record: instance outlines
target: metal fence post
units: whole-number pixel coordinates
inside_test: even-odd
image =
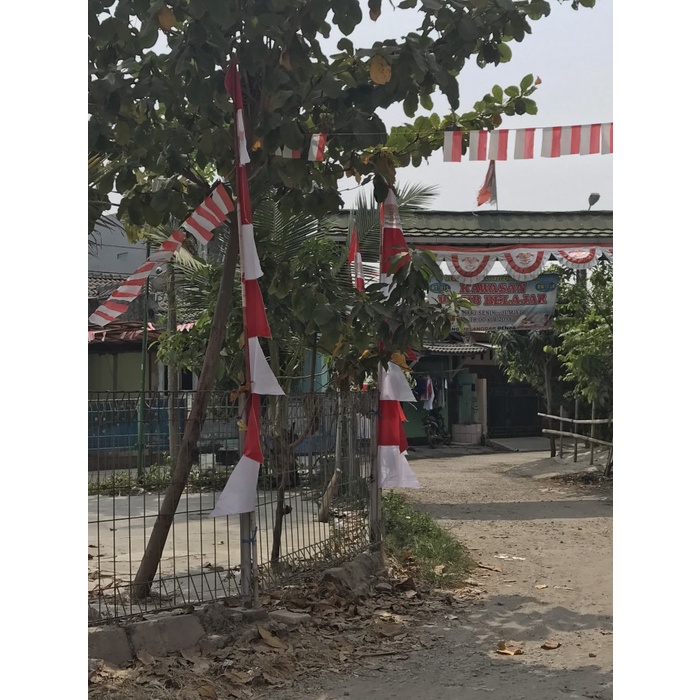
[[[379,487],[379,467],[377,458],[378,426],[378,414],[376,410],[372,416],[371,424],[370,443],[370,469],[369,494],[370,544],[380,547],[383,538],[382,527],[381,498],[381,490]],[[378,399],[376,404],[379,405]]]
[[[573,432],[578,436],[578,429],[579,407],[579,399],[577,398],[575,399],[574,422],[574,428]],[[577,463],[578,443],[577,437],[574,437],[574,463]]]
[[[593,466],[594,458],[594,450],[595,446],[593,442],[590,442],[590,455],[589,464]],[[591,411],[591,420],[595,421],[595,403],[593,401]],[[590,436],[593,440],[595,433],[595,423],[593,422],[591,424],[591,434]]]

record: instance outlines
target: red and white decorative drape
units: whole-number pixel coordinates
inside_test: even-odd
[[[408,445],[403,425],[406,419],[401,407],[401,401],[415,401],[415,398],[401,367],[390,361],[386,370],[380,366],[378,379],[379,399],[377,468],[378,488],[421,488],[406,458]],[[403,233],[395,194],[391,188],[385,202],[380,205],[380,218],[382,230],[380,249],[380,281],[384,283],[388,292],[393,283],[393,273],[390,273],[392,256],[403,252],[408,253],[408,248]],[[397,270],[408,262],[408,257],[398,262]]]
[[[236,168],[238,203],[238,222],[241,264],[242,300],[247,361],[246,375],[250,386],[247,423],[242,457],[236,465],[215,505],[209,517],[217,517],[252,512],[256,506],[258,473],[263,459],[260,430],[260,396],[284,394],[265,357],[258,338],[271,336],[258,279],[263,276],[255,242],[247,175],[245,164],[250,161],[246,145],[243,115],[243,102],[239,74],[236,65],[233,61],[226,77],[226,87],[233,100],[236,111],[236,125],[238,148]]]
[[[508,275],[519,281],[527,281],[537,278],[552,256],[564,267],[576,270],[590,269],[595,266],[601,257],[612,262],[612,246],[593,246],[587,245],[564,247],[542,244],[532,244],[524,246],[506,246],[490,248],[479,247],[459,249],[451,246],[448,250],[432,248],[426,245],[420,245],[416,247],[431,249],[435,254],[438,262],[445,262],[455,279],[469,283],[477,283],[484,279],[490,272],[497,261],[503,265]]]
[[[147,279],[157,265],[170,259],[180,247],[185,239],[185,231],[190,233],[200,242],[206,245],[213,238],[213,229],[222,224],[234,207],[233,203],[223,184],[219,183],[212,192],[181,225],[183,231],[175,230],[161,246],[131,275],[112,293],[108,300],[97,309],[88,319],[89,323],[103,327],[121,316],[128,308],[129,303],[139,296]]]

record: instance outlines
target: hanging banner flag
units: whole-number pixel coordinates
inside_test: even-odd
[[[551,330],[554,315],[559,277],[555,274],[545,274],[526,282],[518,281],[507,275],[490,276],[477,283],[467,283],[449,279],[438,282],[434,281],[429,288],[429,299],[434,303],[446,303],[450,292],[458,293],[472,303],[473,308],[463,313],[472,331],[513,330]]]
[[[462,131],[458,130],[444,132],[443,155],[444,162],[460,162],[462,158]]]
[[[379,374],[380,400],[403,401],[414,401],[415,397],[406,377],[403,370],[396,364],[392,361],[389,361],[387,369],[380,365]]]
[[[487,160],[488,140],[488,131],[481,130],[479,131],[473,131],[469,132],[469,161],[483,161]]]
[[[542,137],[541,156],[550,158],[560,157],[561,153],[561,137],[562,127],[548,127],[543,129]]]
[[[311,142],[309,150],[308,159],[310,161],[322,161],[324,156],[326,140],[326,134],[314,134],[311,138]]]
[[[581,141],[579,151],[580,155],[596,154],[600,153],[601,131],[601,124],[592,124],[590,125],[585,125],[581,127]]]
[[[166,262],[179,250],[185,238],[185,233],[176,229],[161,246],[126,280],[111,295],[109,299],[90,315],[88,322],[95,325],[104,326],[122,315],[128,308],[128,304],[140,294],[146,280],[151,274],[157,263]],[[181,228],[192,233],[198,241],[206,245],[213,236],[212,230],[222,223],[234,207],[233,203],[223,184],[219,183],[213,191],[186,221],[182,223]],[[195,212],[206,210],[206,216],[201,216]]]
[[[516,130],[514,153],[514,159],[532,159],[534,156],[534,146],[535,128],[529,128],[527,129],[520,129]]]
[[[490,133],[488,153],[488,160],[507,160],[508,144],[508,130],[498,130]]]
[[[484,278],[491,270],[496,261],[496,256],[485,253],[456,253],[446,257],[446,262],[452,274],[466,281],[472,282],[477,282]]]
[[[493,203],[497,205],[497,190],[496,183],[495,160],[490,160],[484,183],[479,191],[477,195],[477,207],[487,202]]]

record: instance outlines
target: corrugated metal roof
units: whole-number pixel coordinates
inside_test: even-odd
[[[430,211],[401,214],[404,235],[409,243],[480,244],[514,243],[523,240],[549,242],[565,241],[574,242],[592,241],[601,242],[613,241],[613,211],[585,211],[559,212],[495,211],[476,212]],[[349,211],[344,210],[329,217],[322,227],[330,236],[342,241],[347,240]]]
[[[423,348],[431,353],[448,354],[477,354],[489,352],[489,348],[471,343],[445,342],[436,342],[432,343],[424,343]]]

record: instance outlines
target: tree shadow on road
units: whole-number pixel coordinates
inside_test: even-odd
[[[421,509],[429,513],[433,518],[457,521],[484,521],[501,520],[508,521],[592,518],[612,518],[612,500],[582,499],[578,500],[561,500],[514,502],[465,503],[453,504],[421,504]]]

